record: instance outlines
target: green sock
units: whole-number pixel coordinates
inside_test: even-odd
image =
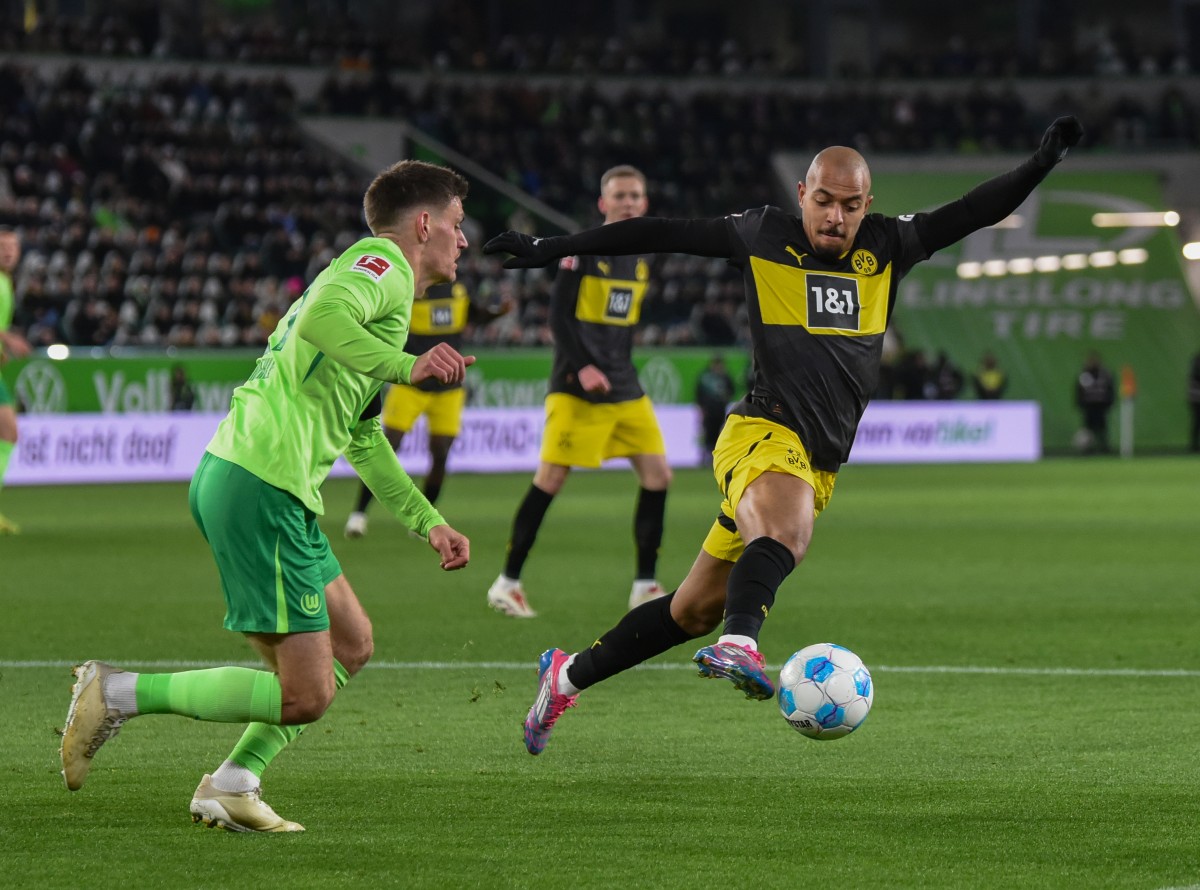
[[[281,716],[281,686],[276,675],[268,671],[230,666],[217,668],[162,674],[139,673],[135,686],[136,702],[139,714],[175,714],[205,721],[238,723],[255,721],[278,724]]]
[[[15,444],[6,440],[0,440],[0,488],[3,488],[3,480],[12,454],[15,449]]]
[[[268,765],[280,752],[304,730],[305,725],[294,725],[286,726],[257,722],[249,726],[229,756],[229,760],[244,767],[260,778]],[[335,686],[338,691],[345,686],[350,676],[347,670],[335,658],[334,662]]]

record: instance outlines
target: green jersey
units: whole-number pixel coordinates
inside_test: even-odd
[[[362,419],[363,413],[384,382],[408,383],[415,357],[404,353],[414,296],[414,273],[399,248],[389,240],[371,237],[358,242],[328,265],[281,319],[249,379],[234,391],[230,408],[206,450],[249,471],[271,485],[292,493],[317,515],[324,512],[319,488],[342,453],[381,501],[410,528],[422,534],[444,521],[405,474],[382,432],[378,418]]]
[[[0,272],[0,331],[6,331],[11,326],[14,310],[14,291],[12,279],[7,273]]]

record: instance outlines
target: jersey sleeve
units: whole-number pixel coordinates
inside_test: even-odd
[[[397,350],[371,333],[364,325],[381,310],[365,288],[348,289],[340,282],[323,284],[310,298],[298,319],[296,333],[330,358],[355,371],[382,381],[408,383],[416,357]]]
[[[730,215],[724,218],[731,246],[730,261],[740,267],[744,267],[749,261],[754,245],[757,241],[765,219],[771,207],[765,206]]]
[[[894,268],[901,275],[907,274],[916,264],[927,259],[930,255],[920,234],[917,218],[922,214],[915,214],[889,219],[890,239],[892,243]]]
[[[354,431],[350,445],[345,452],[347,460],[379,501],[408,528],[424,536],[436,525],[446,524],[445,520],[421,492],[403,468],[383,432],[377,416],[359,422]]]

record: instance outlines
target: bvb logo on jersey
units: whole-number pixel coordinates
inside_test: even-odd
[[[858,249],[853,255],[851,259],[851,264],[857,274],[867,275],[871,275],[875,273],[878,267],[878,263],[876,258],[870,251],[863,249]]]

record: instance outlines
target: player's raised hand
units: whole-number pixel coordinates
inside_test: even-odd
[[[1074,116],[1064,116],[1056,119],[1045,131],[1041,143],[1034,156],[1039,165],[1046,167],[1054,166],[1065,158],[1070,148],[1078,144],[1084,134],[1084,130],[1079,120]]]
[[[475,356],[464,356],[447,343],[443,342],[437,344],[427,352],[418,357],[411,370],[409,382],[414,385],[424,380],[432,378],[442,383],[461,383],[465,376],[465,369],[476,362]]]
[[[469,541],[467,537],[458,532],[448,525],[436,525],[428,531],[428,542],[438,553],[441,559],[440,565],[443,570],[450,571],[465,567],[469,562]]]
[[[555,246],[560,239],[555,237],[542,238],[510,230],[489,240],[483,247],[484,254],[507,253],[514,255],[503,263],[504,268],[512,269],[533,268],[545,266],[562,255]]]

